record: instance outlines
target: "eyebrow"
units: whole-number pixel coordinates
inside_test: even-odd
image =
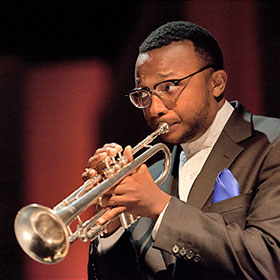
[[[181,78],[170,78],[170,76],[177,76],[179,75],[173,72],[170,72],[165,74],[159,73],[157,73],[158,77],[162,80],[158,82],[160,82],[166,80],[176,80]],[[136,78],[135,80],[135,84],[138,85],[140,82],[140,78]]]
[[[165,79],[169,78],[170,76],[174,76],[179,75],[173,72],[168,72],[170,73],[162,74],[160,73],[158,74],[160,78]]]

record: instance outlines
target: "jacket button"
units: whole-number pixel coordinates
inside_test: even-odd
[[[195,254],[193,260],[194,262],[198,262],[202,259],[201,258],[200,254]]]
[[[179,252],[179,248],[177,244],[175,244],[172,249],[172,251],[175,255],[176,254]]]
[[[186,258],[188,259],[192,259],[194,255],[193,251],[191,250],[189,250],[186,254]]]
[[[187,252],[185,248],[183,246],[179,251],[180,256],[183,257],[185,256]]]

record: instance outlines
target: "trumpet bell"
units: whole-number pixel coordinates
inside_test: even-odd
[[[36,204],[31,204],[21,209],[17,215],[15,221],[15,234],[18,241],[23,250],[32,258],[37,261],[46,264],[54,264],[64,259],[68,252],[70,245],[67,229],[65,225],[59,217],[60,216],[55,215],[53,210],[47,207]]]

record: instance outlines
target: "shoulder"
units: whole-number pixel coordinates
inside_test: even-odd
[[[251,131],[250,134],[257,135],[262,135],[267,138],[268,142],[273,143],[277,141],[280,137],[280,119],[264,116],[259,115],[255,115],[250,112],[238,102],[236,101],[230,103],[234,107],[234,111],[232,120],[231,125],[240,129],[243,130]],[[236,134],[241,132],[235,131]]]
[[[252,121],[254,128],[254,130],[264,133],[267,137],[270,143],[271,142],[272,143],[276,141],[280,138],[280,119],[276,118],[268,117],[257,115],[252,115]]]

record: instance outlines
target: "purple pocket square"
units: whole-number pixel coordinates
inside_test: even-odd
[[[220,172],[216,179],[213,196],[212,203],[213,204],[220,201],[239,195],[239,185],[237,181],[232,174],[229,169],[224,169],[224,170]]]

